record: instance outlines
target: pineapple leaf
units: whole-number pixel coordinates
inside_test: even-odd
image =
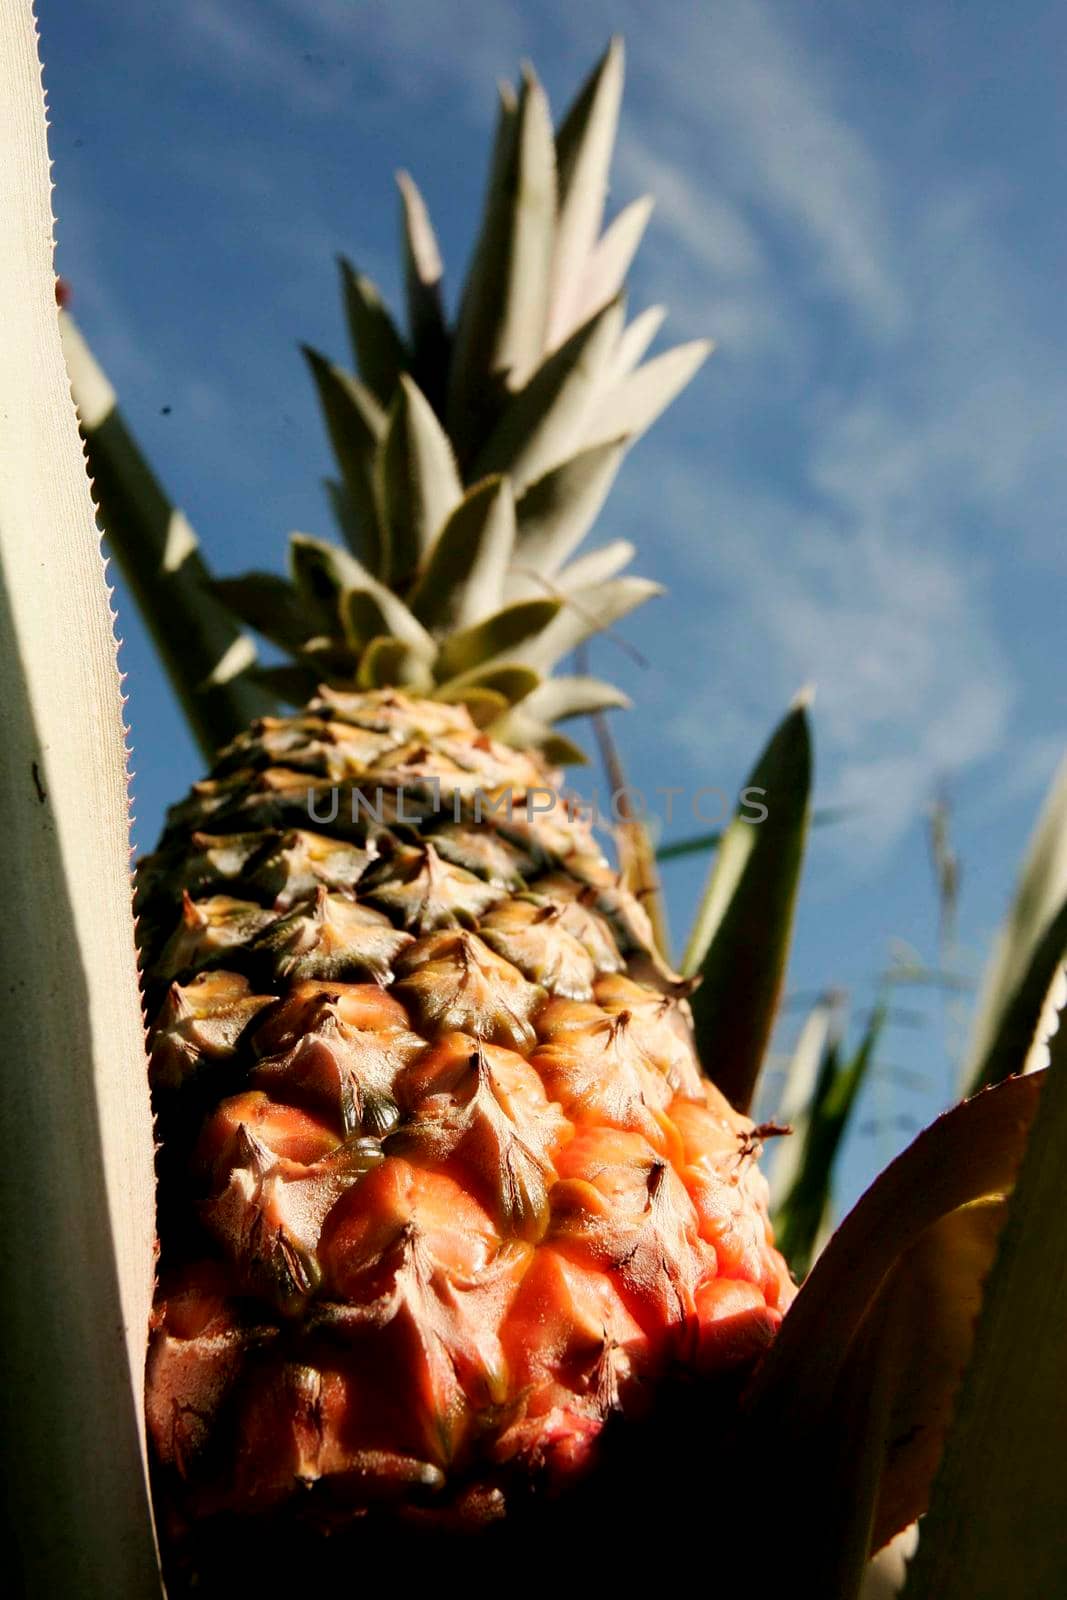
[[[352,346],[362,381],[384,408],[390,405],[401,373],[410,365],[408,354],[378,290],[370,279],[357,271],[343,255],[339,260],[344,302]]]
[[[812,774],[812,748],[806,696],[801,696],[781,722],[746,781],[741,803],[727,828],[713,864],[682,965],[686,976],[702,976],[692,1001],[698,1050],[704,1060],[715,1062],[717,1084],[738,1109],[746,1109],[751,1102],[772,1027],[785,974],[798,881],[809,823]],[[747,815],[753,806],[743,797],[755,790],[767,815],[760,822]]]
[[[403,220],[404,275],[409,338],[412,349],[413,375],[439,416],[444,406],[444,386],[449,364],[449,339],[442,298],[443,265],[437,241],[422,195],[408,173],[401,171],[396,177],[402,200]]]
[[[491,420],[505,386],[519,387],[539,361],[544,347],[548,287],[556,220],[555,152],[547,100],[532,71],[526,70],[515,111],[504,101],[481,232],[463,294],[456,328],[448,411],[451,432],[464,456],[472,454]]]
[[[621,439],[579,452],[528,486],[516,506],[517,526],[514,565],[547,576],[552,575],[582,542],[598,514],[620,466],[626,443]]]
[[[792,1129],[791,1137],[777,1141],[766,1165],[770,1185],[772,1214],[783,1195],[790,1193],[803,1163],[803,1154],[820,1084],[834,1076],[841,1045],[842,995],[829,994],[814,1006],[802,1026],[787,1065],[781,1094],[775,1115],[776,1122]]]
[[[419,581],[409,600],[412,611],[426,627],[439,635],[454,633],[498,609],[503,598],[504,582],[515,540],[515,509],[509,479],[499,476],[484,480],[471,488],[451,513],[437,537]]]
[[[544,680],[541,685],[525,704],[524,710],[550,724],[573,717],[611,709],[626,709],[631,703],[628,696],[611,684],[591,676],[560,676]]]
[[[775,1212],[775,1237],[779,1248],[798,1279],[806,1275],[816,1254],[819,1238],[829,1216],[834,1170],[840,1147],[886,1022],[887,1008],[884,999],[876,1006],[855,1052],[842,1064],[839,1039],[832,1032],[823,1053],[813,1095],[800,1127],[794,1129],[797,1169]]]
[[[409,581],[422,564],[444,522],[462,499],[462,487],[450,443],[427,400],[410,376],[402,375],[377,465],[384,545],[384,578],[394,589]]]
[[[351,498],[344,484],[334,479],[326,478],[323,482],[330,508],[346,546],[357,558],[363,549],[365,542],[362,533],[361,525]]]
[[[553,349],[567,337],[579,320],[577,298],[586,268],[600,232],[619,115],[624,75],[624,51],[621,39],[616,36],[589,77],[562,122],[556,138],[556,159],[559,176],[559,219],[552,268],[552,289],[547,348]]]
[[[588,444],[626,435],[632,440],[643,434],[689,382],[714,348],[710,340],[697,340],[668,350],[624,377],[596,410],[590,421],[586,436]]]
[[[1067,1447],[1067,1345],[1061,1335],[1067,1315],[1067,1237],[1063,1206],[1063,1153],[1067,1145],[1067,1027],[1061,1019],[1035,1120],[1011,1200],[996,1259],[985,1288],[972,1356],[955,1407],[955,1417],[905,1593],[909,1600],[961,1600],[965,1596],[1002,1594],[1049,1595],[1064,1593],[1067,1582],[1067,1548],[1063,1540],[1062,1465]],[[1032,1077],[1006,1081],[982,1096],[1000,1094],[1015,1083],[1030,1084]]]
[[[89,464],[101,525],[149,630],[171,684],[201,751],[209,759],[253,718],[271,711],[272,702],[248,670],[256,660],[256,647],[212,591],[212,577],[200,551],[198,539],[183,514],[169,500],[117,409],[115,394],[68,313],[61,312],[59,321],[64,353]]]
[[[276,574],[263,572],[251,572],[237,577],[214,580],[212,591],[233,614],[270,641],[287,650],[296,650],[306,641],[313,629],[313,620],[292,583]]]
[[[791,1486],[779,1532],[786,1547],[794,1535],[804,1540],[805,1572],[817,1593],[855,1594],[839,1580],[842,1557],[864,1555],[868,1537],[874,1549],[922,1511],[967,1346],[995,1214],[973,1219],[966,1213],[998,1203],[1014,1182],[1045,1073],[1005,1081],[943,1115],[886,1168],[837,1230],[803,1286],[742,1402],[742,1427],[752,1438],[773,1427],[781,1481]],[[868,1395],[879,1426],[864,1428]]]
[[[579,437],[623,324],[622,301],[616,300],[587,321],[539,367],[524,388],[510,398],[473,468],[476,477],[507,470],[519,494],[572,454],[574,439]],[[616,439],[627,431],[625,427],[613,430],[612,439]]]
[[[631,373],[638,365],[653,342],[665,319],[666,311],[663,306],[651,306],[641,313],[623,330],[611,365],[609,386]]]
[[[631,562],[636,552],[630,541],[618,540],[588,552],[566,567],[556,575],[553,585],[567,595],[588,587],[598,587],[615,576]]]
[[[396,638],[429,662],[435,654],[435,643],[400,599],[383,587],[364,580],[362,587],[345,591],[340,600],[340,613],[346,637],[355,648],[362,649],[380,634],[387,634]]]
[[[434,698],[448,702],[461,702],[472,688],[489,690],[501,697],[507,707],[516,704],[534,692],[542,682],[541,676],[529,668],[515,663],[501,663],[495,666],[479,668],[441,684],[435,691]]]
[[[500,657],[512,655],[543,631],[558,613],[561,603],[554,598],[516,602],[442,642],[437,663],[437,678],[443,682],[467,673]]]
[[[652,581],[636,577],[621,577],[606,583],[589,585],[560,595],[558,614],[522,651],[522,659],[539,670],[547,672],[561,659],[590,637],[611,627],[644,602],[663,593],[662,587]]]
[[[431,683],[424,656],[400,639],[390,636],[382,636],[371,641],[361,656],[357,676],[357,687],[369,689],[399,686],[418,692],[428,691]]]
[[[550,766],[585,765],[588,759],[584,751],[542,719],[528,713],[524,704],[509,710],[491,729],[493,736],[515,744],[524,749],[535,749]]]
[[[628,271],[639,246],[653,209],[653,199],[645,195],[626,206],[615,218],[595,247],[587,263],[576,310],[576,321],[580,322],[616,296],[624,285]]]
[[[352,511],[360,531],[358,552],[369,568],[377,573],[381,558],[381,539],[374,479],[375,452],[387,426],[386,415],[373,394],[354,378],[313,349],[304,345],[303,352],[312,372],[334,454],[338,462]]]
[[[146,1333],[153,1278],[153,1139],[130,900],[127,753],[111,602],[57,324],[47,124],[33,8],[20,4],[0,11],[0,147],[3,151],[3,241],[0,245],[0,325],[3,329],[3,403],[0,407],[0,685],[4,754],[0,769],[5,914],[0,931],[0,1047],[6,1067],[2,1117],[6,1158],[0,1340],[3,1381],[5,1567],[14,1592],[144,1600],[161,1594],[140,1419]]]
[[[298,602],[306,618],[305,636],[316,633],[331,635],[339,632],[340,616],[340,599],[343,592],[359,583],[366,576],[358,560],[340,546],[302,534],[292,534],[289,543],[289,561]]]
[[[1054,986],[1059,983],[1067,950],[1067,761],[1060,768],[1033,833],[1011,909],[1000,934],[985,977],[972,1040],[964,1070],[964,1080],[970,1091],[1020,1070],[1026,1061]]]

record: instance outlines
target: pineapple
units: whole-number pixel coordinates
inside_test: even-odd
[[[614,43],[556,132],[533,73],[503,99],[482,233],[453,327],[442,312],[440,260],[421,197],[402,177],[409,328],[402,339],[372,285],[345,264],[343,285],[361,377],[308,353],[342,475],[329,489],[347,547],[295,536],[291,580],[256,574],[220,586],[230,606],[293,658],[264,674],[299,709],[259,720],[221,752],[211,776],[172,811],[159,847],[138,870],[138,907],[158,1136],[160,1268],[148,1369],[148,1423],[166,1528],[280,1513],[327,1532],[370,1514],[467,1527],[498,1519],[531,1497],[568,1488],[599,1456],[607,1423],[644,1417],[669,1381],[740,1381],[772,1338],[793,1290],[770,1234],[757,1131],[703,1075],[693,1048],[687,984],[668,967],[645,911],[604,857],[588,819],[562,791],[558,766],[579,754],[557,722],[624,702],[610,684],[551,672],[579,643],[655,593],[655,585],[620,573],[633,552],[619,542],[574,559],[627,449],[704,357],[700,345],[639,365],[659,313],[625,324],[620,288],[648,209],[641,201],[600,232],[623,63]]]

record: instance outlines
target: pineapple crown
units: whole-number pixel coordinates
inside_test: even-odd
[[[400,173],[407,328],[402,336],[373,283],[342,258],[341,285],[359,377],[306,348],[340,474],[326,485],[345,546],[297,534],[290,539],[291,580],[255,572],[217,586],[228,607],[294,660],[262,671],[276,694],[300,704],[324,681],[370,688],[392,686],[468,706],[478,724],[511,744],[539,750],[553,763],[582,760],[582,752],[554,728],[565,718],[628,704],[618,688],[589,676],[550,676],[557,664],[592,634],[610,626],[661,590],[654,582],[622,573],[635,552],[620,539],[572,560],[596,518],[626,451],[689,380],[711,347],[701,340],[641,362],[664,317],[656,306],[626,324],[622,285],[652,208],[648,197],[630,203],[601,231],[623,80],[622,42],[614,39],[555,131],[545,91],[527,66],[517,91],[503,84],[480,233],[453,324],[445,317],[441,258],[425,204],[410,176]]]

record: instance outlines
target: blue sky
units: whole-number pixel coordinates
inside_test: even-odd
[[[602,640],[594,664],[636,700],[616,730],[634,784],[735,787],[796,688],[815,682],[819,803],[853,807],[852,818],[814,836],[798,922],[791,990],[847,987],[861,1012],[893,947],[935,958],[937,921],[922,820],[936,785],[948,784],[963,872],[959,965],[979,971],[1042,794],[1063,746],[1067,335],[1062,312],[1066,135],[1060,79],[1067,20],[1056,5],[843,3],[519,0],[187,0],[182,4],[39,0],[55,169],[60,269],[73,285],[75,311],[145,448],[222,573],[282,563],[287,531],[332,532],[318,484],[329,460],[296,341],[344,350],[333,257],[344,249],[397,300],[395,167],[412,169],[433,212],[454,290],[477,218],[496,81],[529,55],[561,108],[613,30],[627,36],[628,86],[610,210],[649,190],[658,203],[632,282],[631,306],[668,305],[667,337],[714,336],[717,354],[627,463],[597,533],[634,538],[643,570],[670,590],[625,628],[647,667]],[[894,1027],[845,1167],[848,1190],[947,1094],[946,1036],[958,1042],[962,1018],[922,992],[906,1002],[922,1019]],[[120,587],[139,841],[151,843],[165,807],[197,774],[199,764]],[[683,933],[704,871],[689,861],[668,870],[672,922]],[[782,1046],[800,1019],[799,1007],[784,1016]],[[922,1074],[926,1088],[909,1087],[894,1069]],[[693,831],[680,816],[665,836]]]

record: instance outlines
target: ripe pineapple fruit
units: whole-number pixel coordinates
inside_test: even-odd
[[[148,1371],[148,1420],[161,1498],[173,1521],[295,1508],[316,1527],[333,1528],[376,1507],[468,1525],[496,1517],[532,1487],[565,1485],[589,1464],[611,1416],[640,1417],[668,1377],[741,1375],[770,1340],[793,1290],[771,1237],[755,1132],[702,1074],[692,1043],[686,988],[657,949],[647,914],[606,861],[587,820],[561,794],[557,764],[578,754],[554,724],[567,716],[624,703],[610,684],[549,673],[583,639],[655,593],[655,585],[618,574],[633,552],[617,543],[573,561],[625,452],[706,353],[690,346],[638,367],[659,314],[624,324],[620,287],[648,208],[641,201],[600,232],[623,63],[613,44],[556,133],[533,74],[503,100],[482,233],[453,329],[441,311],[439,258],[421,198],[403,178],[409,333],[402,341],[372,286],[346,266],[343,280],[361,379],[309,354],[342,476],[330,491],[349,549],[295,537],[291,582],[258,574],[220,586],[230,605],[295,658],[268,677],[303,709],[256,723],[220,754],[213,775],[172,811],[160,847],[139,869],[138,902],[159,1138],[160,1277]]]

